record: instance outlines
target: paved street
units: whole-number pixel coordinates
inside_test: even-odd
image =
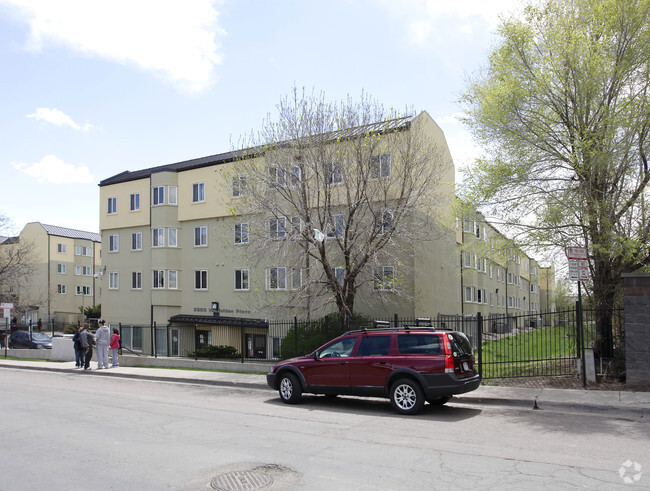
[[[646,410],[548,405],[540,410],[475,398],[461,398],[444,408],[427,407],[416,417],[395,416],[387,401],[369,399],[309,397],[299,406],[282,405],[275,392],[253,386],[229,387],[122,378],[78,373],[19,370],[3,367],[0,371],[1,415],[4,427],[0,455],[0,489],[209,489],[211,481],[216,489],[258,489],[251,480],[264,477],[266,489],[549,489],[634,489],[650,488],[650,463],[647,456],[650,427]],[[622,478],[619,474],[623,462],[641,464],[641,476],[629,463]],[[640,478],[632,485],[625,485],[623,477]]]

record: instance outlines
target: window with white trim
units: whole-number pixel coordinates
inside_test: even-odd
[[[390,266],[382,266],[377,272],[375,276],[375,280],[374,285],[375,290],[390,291],[394,289],[395,274],[394,267]]]
[[[62,284],[58,284],[57,287],[57,293],[60,294],[66,294],[66,285]]]
[[[109,272],[109,289],[114,290],[118,289],[119,287],[119,273],[117,272]]]
[[[206,201],[205,200],[205,185],[204,181],[199,183],[194,183],[192,186],[192,203],[202,202]]]
[[[195,278],[195,283],[194,288],[197,290],[208,290],[208,270],[194,270]]]
[[[163,247],[164,245],[164,228],[156,228],[152,229],[152,247]]]
[[[246,180],[245,176],[238,176],[233,178],[232,185],[232,197],[241,197],[245,196],[246,184]]]
[[[207,246],[207,226],[203,226],[199,227],[194,227],[194,246],[201,247]]]
[[[296,290],[302,287],[302,269],[300,268],[292,268],[292,289]]]
[[[276,218],[271,218],[269,221],[269,232],[271,238],[282,238],[286,236],[286,217],[280,217]]]
[[[115,234],[116,235],[109,235],[109,252],[118,252],[119,250],[119,236]]]
[[[77,286],[76,289],[76,295],[82,295],[87,296],[92,295],[92,287],[90,286]]]
[[[335,223],[328,225],[328,231],[327,236],[328,238],[341,237],[343,236],[345,229],[345,217],[341,214],[332,215]]]
[[[116,197],[109,197],[107,201],[107,214],[115,214],[116,212]]]
[[[58,265],[57,263],[57,273],[60,274],[67,274],[67,266],[68,265],[59,263]]]
[[[132,272],[132,289],[137,290],[141,290],[142,288],[142,272]]]
[[[169,204],[176,205],[177,203],[177,186],[168,186],[168,200]]]
[[[391,161],[390,154],[382,154],[382,155],[371,158],[371,170],[370,174],[371,178],[383,178],[390,177],[391,173]]]
[[[140,209],[140,193],[132,193],[134,194],[130,194],[130,211],[139,211]]]
[[[57,252],[62,254],[66,254],[66,244],[58,243],[57,246]]]
[[[165,271],[163,270],[153,270],[152,275],[152,288],[157,289],[163,289],[165,284]]]
[[[234,229],[234,240],[235,244],[244,244],[249,242],[249,227],[248,223],[238,223],[240,224],[235,224]]]
[[[169,228],[168,231],[168,246],[171,247],[177,247],[177,228]]]
[[[343,182],[343,176],[342,169],[340,163],[337,162],[325,164],[325,182],[328,184],[337,184]]]
[[[169,270],[168,273],[168,289],[177,289],[178,287],[178,274],[177,270]]]
[[[274,267],[267,269],[267,289],[272,290],[286,290],[286,267]]]
[[[138,251],[142,250],[142,235],[141,231],[136,233],[132,233],[132,239],[131,250],[134,251]]]
[[[235,277],[235,282],[234,289],[237,291],[242,291],[249,290],[249,269],[236,269],[234,273]]]
[[[165,187],[163,186],[152,187],[152,204],[155,205],[160,205],[165,203]]]

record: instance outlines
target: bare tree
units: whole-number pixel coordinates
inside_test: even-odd
[[[233,215],[247,215],[251,224],[249,255],[259,264],[287,264],[287,270],[272,268],[267,270],[267,285],[292,284],[283,306],[300,305],[309,313],[335,303],[342,324],[353,315],[356,293],[367,284],[379,298],[387,292],[409,297],[413,290],[408,288],[409,266],[416,242],[439,238],[445,228],[440,224],[441,210],[451,197],[452,183],[448,183],[446,194],[441,190],[441,179],[453,174],[453,163],[426,133],[424,119],[434,124],[426,114],[416,117],[386,110],[365,95],[357,102],[350,100],[337,104],[327,102],[322,95],[316,96],[294,89],[292,95],[283,99],[278,106],[278,121],[267,120],[262,131],[245,142],[241,158],[233,168],[234,195],[244,195],[233,203]]]
[[[11,220],[4,215],[0,214],[0,298],[2,301],[18,303],[19,299],[18,294],[20,288],[33,272],[34,268],[34,249],[33,244],[24,241],[20,242],[17,237],[9,236],[13,227]]]

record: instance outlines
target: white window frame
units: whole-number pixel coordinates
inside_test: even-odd
[[[164,228],[156,228],[152,229],[152,248],[163,247],[164,247]]]
[[[175,290],[178,289],[178,271],[176,270],[169,270],[168,273],[168,281],[167,288]]]
[[[109,290],[118,290],[119,288],[119,272],[109,272],[109,287],[108,285]]]
[[[246,186],[246,176],[237,176],[233,178],[232,185],[233,183],[232,192],[232,197],[241,197],[245,196]]]
[[[111,234],[110,236],[109,234],[109,252],[119,252],[119,235],[115,234]]]
[[[140,271],[135,271],[137,272],[132,272],[132,283],[131,288],[134,290],[142,290],[142,272]]]
[[[378,291],[393,291],[395,288],[395,268],[392,266],[381,266],[377,273],[375,282],[374,289]]]
[[[66,285],[64,284],[58,284],[57,287],[57,294],[66,294]]]
[[[130,211],[140,211],[140,193],[133,193],[131,194],[130,195]]]
[[[172,228],[168,228],[168,244],[167,242],[168,247],[177,247],[178,245],[178,229],[173,227]]]
[[[109,197],[107,200],[107,214],[114,214],[117,212],[116,207],[116,197]]]
[[[330,238],[341,237],[345,232],[345,218],[343,214],[333,214],[334,224],[329,226],[328,225],[328,230],[327,237]]]
[[[301,289],[302,285],[302,268],[292,268],[291,277],[291,282],[292,282],[291,286],[293,290]]]
[[[333,162],[325,164],[326,177],[326,181],[328,185],[332,185],[339,184],[343,182],[343,176],[341,164],[338,162]]]
[[[286,267],[271,267],[266,270],[267,282],[267,290],[276,291],[281,291],[286,290],[287,286],[286,277]]]
[[[165,289],[165,270],[160,270],[156,269],[152,271],[152,289]]]
[[[387,178],[391,176],[391,155],[388,153],[371,158],[371,164],[370,177],[374,179]]]
[[[173,205],[177,205],[178,197],[177,186],[168,186],[168,204]]]
[[[66,254],[66,244],[60,243],[58,243],[57,246],[57,253]]]
[[[194,227],[194,247],[207,247],[208,243],[207,242],[207,226]]]
[[[201,291],[208,290],[208,270],[194,270],[194,290],[199,290]]]
[[[248,291],[250,287],[250,273],[249,269],[243,268],[239,269],[234,269],[234,291]],[[239,287],[237,286],[239,282]]]
[[[205,182],[192,183],[192,203],[196,203],[205,202]]]
[[[165,204],[165,186],[156,186],[152,188],[152,206],[157,206]]]
[[[247,244],[249,241],[249,223],[239,223],[234,225],[234,243],[238,245],[241,244]]]
[[[286,222],[286,217],[278,217],[269,219],[269,231],[270,237],[276,239],[283,238],[287,235]]]
[[[58,263],[57,266],[57,273],[60,274],[67,274],[67,265],[62,263]]]
[[[131,250],[134,251],[141,251],[142,249],[142,232],[131,233]]]

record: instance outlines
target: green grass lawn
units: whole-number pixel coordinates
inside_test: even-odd
[[[576,370],[576,350],[575,327],[550,327],[537,329],[484,342],[482,351],[483,371],[483,378],[499,378],[523,376],[564,375],[574,374]],[[478,359],[478,353],[476,349],[475,354]]]

